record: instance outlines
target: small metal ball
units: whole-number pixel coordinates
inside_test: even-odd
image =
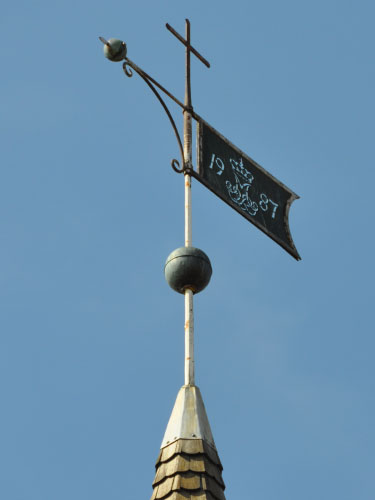
[[[164,270],[166,280],[172,289],[184,295],[185,289],[190,289],[195,293],[201,292],[209,283],[212,273],[212,269],[210,261],[207,255],[200,249],[193,247],[182,247],[175,250],[168,256]]]
[[[108,44],[105,44],[103,49],[105,57],[112,61],[117,62],[121,61],[125,58],[127,53],[127,49],[126,45],[123,41],[116,39],[112,38],[108,40]]]

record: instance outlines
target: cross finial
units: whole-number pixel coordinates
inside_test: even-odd
[[[178,33],[167,23],[166,24],[167,29],[171,32],[187,47],[189,51],[193,52],[193,53],[204,64],[209,68],[210,68],[210,63],[195,49],[190,44],[190,22],[187,18],[186,20],[187,38],[186,40]]]
[[[190,71],[190,54],[191,52],[204,64],[210,69],[210,63],[191,45],[190,40],[190,22],[187,18],[185,21],[186,30],[185,28],[186,40],[178,33],[166,22],[166,27],[186,48],[186,82],[185,103],[186,108],[192,108],[191,101],[191,94]]]

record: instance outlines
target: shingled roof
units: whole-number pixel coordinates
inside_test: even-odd
[[[225,486],[222,477],[222,466],[216,449],[200,392],[197,386],[183,386],[178,394],[175,405],[170,418],[156,465],[156,473],[153,485],[153,492],[151,500],[225,500],[224,490]]]

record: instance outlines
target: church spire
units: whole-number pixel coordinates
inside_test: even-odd
[[[209,62],[191,45],[190,32],[190,21],[186,19],[185,39],[167,23],[166,28],[185,46],[185,99],[183,104],[154,79],[127,57],[127,45],[120,40],[99,38],[104,45],[104,55],[113,62],[123,61],[123,70],[128,77],[132,76],[134,71],[145,81],[162,105],[174,130],[180,151],[182,162],[181,169],[177,160],[172,160],[172,169],[184,175],[185,209],[185,246],[177,249],[170,254],[165,265],[165,276],[168,283],[175,291],[184,295],[185,303],[185,384],[179,391],[162,443],[156,466],[156,472],[151,500],[225,500],[224,491],[225,487],[222,477],[222,466],[216,448],[200,390],[195,384],[193,296],[203,290],[210,281],[212,270],[210,260],[203,251],[192,246],[191,176],[196,177],[192,161],[192,119],[199,119],[193,110],[191,95],[190,61],[191,53],[209,68]],[[159,89],[183,109],[184,119],[183,145],[173,118],[157,89]]]

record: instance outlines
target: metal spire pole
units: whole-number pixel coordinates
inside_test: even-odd
[[[184,154],[185,168],[192,168],[192,117],[191,113],[192,109],[191,94],[190,63],[190,53],[191,49],[190,42],[190,23],[187,18],[185,31],[186,39],[185,59],[186,63],[185,85],[184,134]],[[187,288],[185,291],[185,385],[195,385],[194,355],[194,324],[193,301],[193,291]],[[191,176],[187,173],[184,174],[185,194],[185,247],[192,247],[192,219],[191,196]]]
[[[111,39],[107,42],[103,37],[99,37],[105,46],[104,50],[106,57],[113,61],[124,60],[123,67],[126,76],[133,76],[130,68],[137,72],[145,81],[159,100],[167,114],[176,135],[183,158],[183,164],[181,169],[176,168],[179,164],[176,159],[172,161],[172,168],[180,173],[184,172],[185,198],[185,246],[186,250],[181,257],[191,256],[193,260],[197,258],[203,259],[205,271],[200,267],[199,277],[195,276],[195,282],[189,281],[192,277],[190,272],[188,284],[184,283],[181,288],[181,283],[177,284],[178,279],[172,270],[167,272],[165,267],[166,278],[171,287],[185,296],[185,358],[184,369],[186,386],[195,386],[194,361],[194,326],[193,303],[193,289],[195,293],[202,290],[209,282],[212,270],[208,257],[199,249],[192,248],[192,230],[191,189],[191,175],[193,171],[192,158],[192,121],[193,109],[191,99],[191,89],[190,64],[191,52],[204,64],[209,68],[211,64],[190,44],[190,22],[186,18],[185,39],[167,23],[166,27],[185,47],[185,94],[184,105],[162,86],[126,57],[126,45],[119,40]],[[168,109],[154,85],[165,93],[178,104],[183,107],[184,117],[184,134],[183,147],[174,121]],[[170,255],[175,253],[179,254],[179,248]]]

